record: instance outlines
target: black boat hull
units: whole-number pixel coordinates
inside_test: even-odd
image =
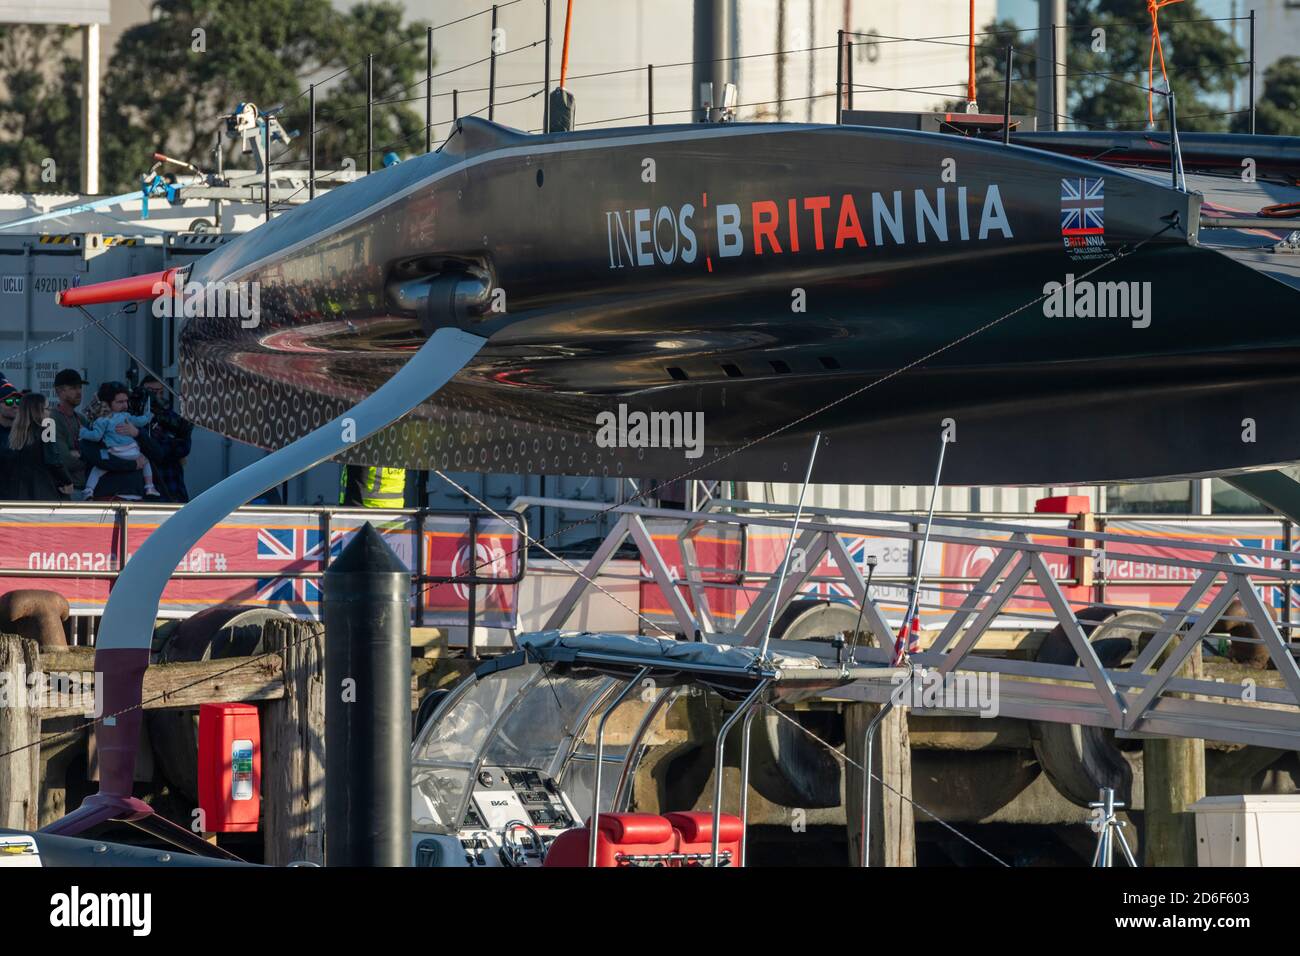
[[[945,466],[945,481],[966,484],[1062,484],[1222,472],[1300,459],[1295,289],[1198,244],[1199,199],[1106,167],[1031,149],[900,130],[782,125],[665,127],[533,138],[480,123],[467,123],[445,148],[331,193],[215,252],[195,268],[195,282],[258,282],[262,307],[255,327],[208,315],[187,320],[181,340],[186,409],[200,424],[262,447],[278,447],[349,407],[388,378],[433,325],[455,323],[491,338],[474,362],[413,414],[357,448],[348,460],[467,471],[672,477],[691,470],[712,478],[782,479],[798,475],[814,432],[827,436],[815,478],[827,482],[910,483],[930,480],[941,421],[951,418],[957,440]],[[481,316],[434,315],[393,295],[394,285],[426,275],[482,275],[494,298]],[[1091,281],[1144,290],[1145,311],[1103,317],[1060,314],[1060,302]],[[1097,217],[1078,216],[1085,235],[1063,235],[1066,208],[1091,205]],[[678,447],[649,447],[637,413],[644,413]]]

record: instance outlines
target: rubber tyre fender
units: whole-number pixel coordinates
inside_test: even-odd
[[[833,808],[841,805],[843,768],[839,760],[822,744],[781,717],[763,710],[754,720],[751,748],[751,783],[764,798],[780,805],[812,809]],[[778,618],[772,629],[772,640],[819,640],[827,642],[853,628],[858,618],[858,608],[846,603],[801,598],[792,602]],[[805,711],[789,714],[801,726],[834,747],[844,743],[844,720],[841,714],[829,711]]]
[[[1029,721],[1029,731],[1038,761],[1055,788],[1069,801],[1081,807],[1097,800],[1102,787],[1114,788],[1117,800],[1132,806],[1133,768],[1110,729],[1042,721]],[[1081,627],[1104,667],[1116,670],[1131,662],[1145,642],[1163,623],[1163,615],[1147,610],[1116,610],[1103,606],[1090,606],[1075,612]],[[1078,655],[1059,625],[1046,636],[1035,657],[1037,662],[1068,666],[1079,665]]]

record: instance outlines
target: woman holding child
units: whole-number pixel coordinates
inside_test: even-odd
[[[128,500],[157,500],[152,481],[152,473],[146,453],[154,449],[145,427],[135,423],[142,418],[147,425],[150,415],[132,416],[128,414],[129,390],[125,383],[109,382],[101,386],[94,401],[87,410],[91,427],[81,433],[80,444],[81,456],[89,471],[87,485],[90,498],[97,501]]]

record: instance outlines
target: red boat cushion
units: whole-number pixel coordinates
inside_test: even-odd
[[[543,863],[543,867],[585,867],[588,862],[588,830],[584,828],[572,828],[560,833],[550,845]]]
[[[678,836],[677,851],[686,854],[710,854],[712,849],[713,818],[711,812],[698,811],[668,813],[664,816],[674,828]],[[720,865],[738,866],[744,827],[739,817],[721,813],[719,821],[719,843]],[[674,866],[704,866],[704,861],[677,861]]]
[[[712,813],[704,811],[670,812],[664,817],[680,835],[683,843],[712,843]],[[719,844],[736,843],[743,837],[743,827],[740,818],[729,814],[721,814],[719,824]]]
[[[661,816],[646,814],[611,814],[600,815],[596,865],[600,867],[613,867],[630,865],[619,860],[619,854],[668,854],[676,850],[677,834],[670,823]],[[588,865],[589,827],[566,829],[551,844],[544,862],[545,867],[584,867]]]
[[[612,813],[599,815],[599,829],[601,834],[617,844],[656,844],[674,840],[674,827],[665,817],[652,814],[630,813]],[[590,818],[585,823],[590,827]]]

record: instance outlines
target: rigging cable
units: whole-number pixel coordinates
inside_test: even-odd
[[[967,105],[968,114],[978,112],[976,85],[975,7],[975,0],[970,0],[969,7],[969,35],[968,58]]]
[[[924,813],[946,829],[1002,866],[1010,868],[1010,865],[928,809],[889,784],[873,772],[870,777],[880,782],[882,786]],[[824,747],[837,759],[856,768],[859,772],[863,772],[863,765],[852,759],[845,753],[767,702],[763,702],[763,706]]]
[[[1158,19],[1159,10],[1166,6],[1183,2],[1183,0],[1147,0],[1147,6],[1151,19],[1151,43],[1148,68],[1148,101],[1149,125],[1155,126],[1153,107],[1154,61],[1158,52],[1159,60],[1166,91],[1170,90]]]

